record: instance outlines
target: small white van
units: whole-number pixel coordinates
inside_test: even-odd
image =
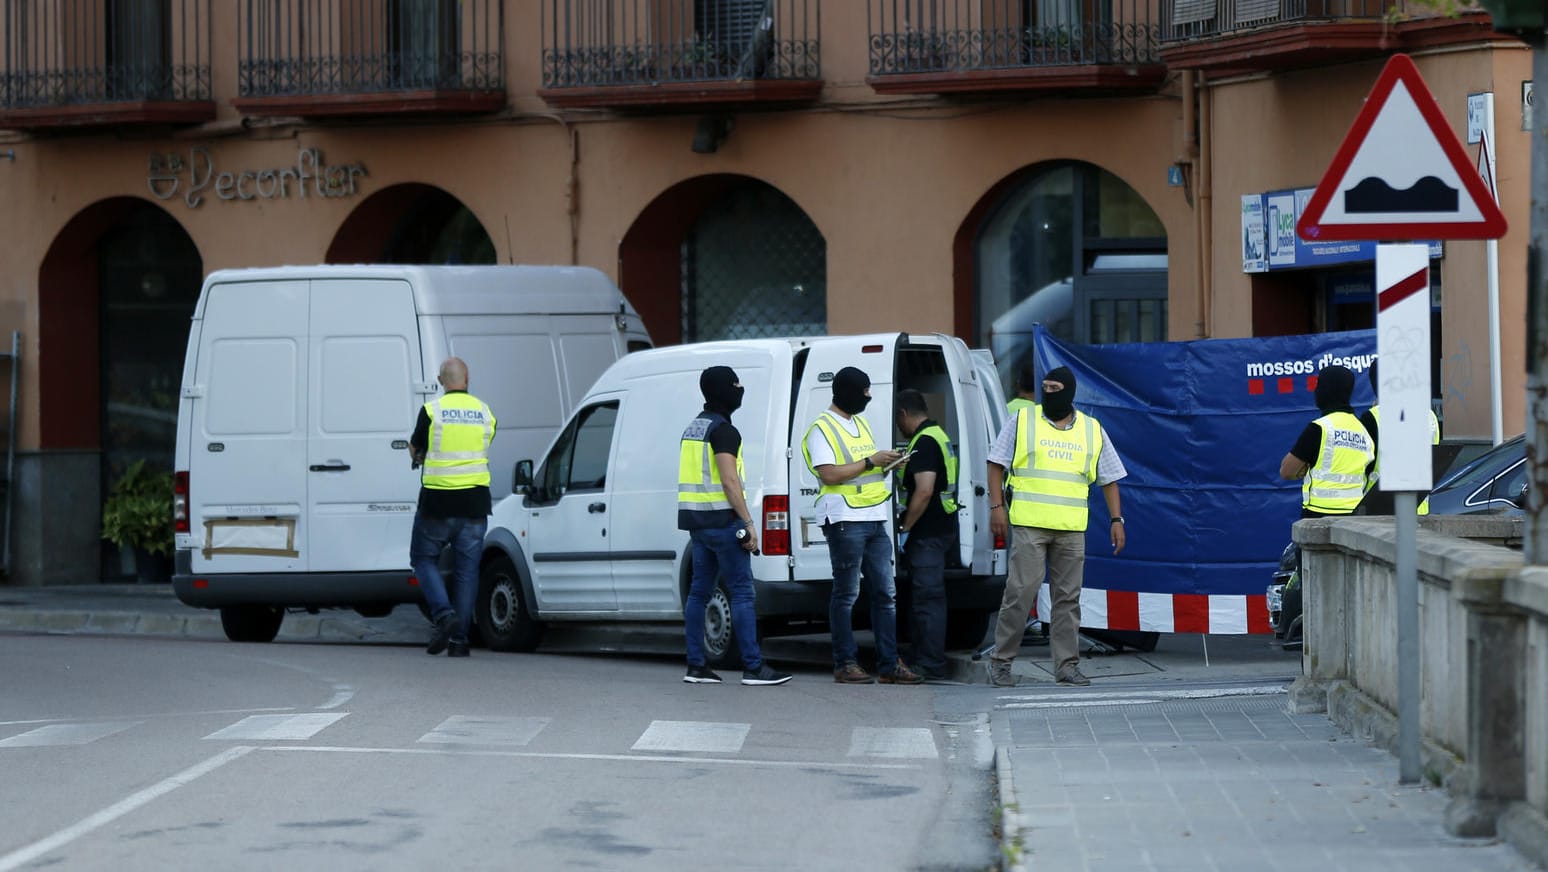
[[[832,574],[826,542],[814,516],[818,482],[806,466],[800,446],[809,425],[831,402],[831,379],[839,369],[853,364],[869,374],[873,400],[864,414],[879,434],[893,431],[893,392],[910,387],[924,392],[934,417],[947,432],[959,457],[959,554],[948,572],[949,646],[973,646],[983,637],[1002,597],[1006,557],[1003,543],[991,540],[985,454],[1006,413],[994,365],[953,336],[892,334],[860,336],[726,341],[668,347],[627,356],[602,375],[536,465],[518,463],[512,495],[496,504],[484,550],[476,620],[483,639],[494,649],[531,651],[539,644],[545,622],[610,620],[679,621],[691,573],[688,534],[676,528],[678,442],[683,428],[703,407],[698,378],[705,367],[725,364],[736,371],[745,390],[744,404],[731,418],[742,435],[747,499],[761,530],[761,553],[751,558],[761,632],[774,634],[796,622],[826,622]],[[723,664],[737,656],[726,593],[719,589],[707,605],[706,642],[710,658]]]
[[[506,496],[514,461],[543,450],[575,404],[611,363],[650,344],[642,322],[608,278],[592,268],[534,266],[308,266],[217,271],[207,278],[194,313],[183,371],[177,430],[174,591],[189,606],[219,608],[229,639],[267,642],[277,634],[286,608],[350,607],[367,616],[383,616],[398,604],[420,602],[421,596],[409,567],[408,547],[419,487],[419,472],[411,468],[408,442],[419,408],[440,390],[436,377],[440,363],[453,354],[468,362],[471,391],[490,405],[501,423],[491,450],[492,497]]]

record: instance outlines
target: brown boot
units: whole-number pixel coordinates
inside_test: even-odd
[[[878,679],[879,683],[886,684],[913,685],[922,684],[924,679],[900,660],[896,663],[894,671],[881,673]]]

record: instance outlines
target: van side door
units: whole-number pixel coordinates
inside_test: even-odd
[[[312,280],[310,298],[310,377],[307,458],[309,522],[312,529],[310,571],[362,571],[406,569],[419,480],[406,445],[423,401],[416,388],[422,369],[416,310],[410,283],[397,279]]]
[[[603,395],[581,409],[569,421],[534,474],[534,483],[523,499],[529,518],[529,542],[535,587],[540,609],[545,612],[605,613],[617,610],[610,560],[610,515],[606,488],[609,468],[612,462],[620,399]]]
[[[188,456],[193,573],[247,573],[300,572],[308,570],[310,532],[304,511],[309,481],[307,469],[308,281],[231,282],[212,286],[207,290],[191,383],[183,385],[184,404],[190,418]]]
[[[827,545],[815,512],[820,483],[806,464],[802,443],[809,427],[832,403],[832,378],[845,366],[855,366],[869,375],[871,400],[864,413],[879,449],[893,447],[892,393],[896,350],[902,334],[877,334],[868,336],[826,337],[811,341],[793,404],[789,461],[791,546],[794,580],[832,580],[832,570]]]

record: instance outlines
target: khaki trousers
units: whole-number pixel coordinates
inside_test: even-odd
[[[994,660],[1012,661],[1018,653],[1029,616],[1046,571],[1050,588],[1051,612],[1049,617],[1051,657],[1056,677],[1061,671],[1077,666],[1079,660],[1078,631],[1080,624],[1080,599],[1085,551],[1085,531],[1063,531],[1012,525],[1011,551],[1005,590],[995,629]]]

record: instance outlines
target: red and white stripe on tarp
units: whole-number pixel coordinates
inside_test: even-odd
[[[1239,634],[1273,633],[1265,595],[1219,595],[1142,593],[1127,591],[1113,591],[1087,586],[1081,592],[1081,626],[1089,628],[1174,633]],[[1040,616],[1052,613],[1047,584],[1041,586],[1034,614]]]

